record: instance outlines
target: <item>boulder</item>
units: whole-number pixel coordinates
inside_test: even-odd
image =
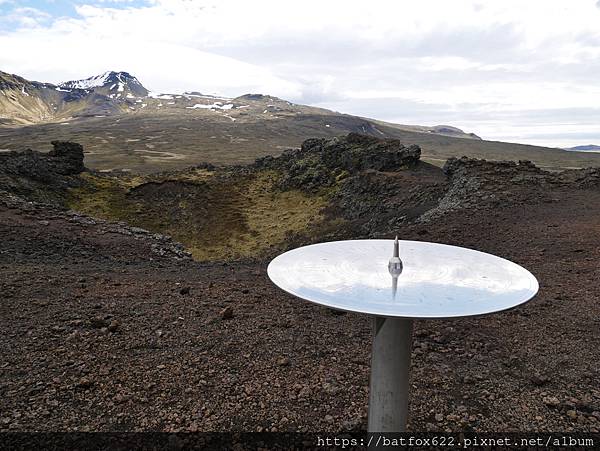
[[[53,150],[47,153],[38,152],[30,149],[20,152],[13,152],[0,153],[0,186],[9,193],[27,198],[28,200],[47,203],[60,203],[69,187],[79,186],[81,182],[79,174],[85,170],[84,163],[84,154],[82,146],[75,143],[63,141],[53,141]]]
[[[293,149],[285,151],[280,157],[264,157],[256,161],[255,167],[277,169],[284,174],[280,183],[280,189],[301,189],[309,191],[314,191],[327,186],[331,186],[342,178],[367,170],[371,170],[383,172],[393,172],[414,166],[420,161],[421,149],[418,145],[405,146],[399,141],[395,139],[382,139],[355,133],[351,133],[344,137],[324,138],[309,139],[304,141],[300,149]]]
[[[84,155],[83,148],[80,144],[66,141],[52,141],[53,149],[48,154],[48,159],[49,163],[57,173],[64,175],[77,175],[85,170],[84,161]]]

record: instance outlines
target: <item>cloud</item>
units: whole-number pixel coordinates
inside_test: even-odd
[[[18,7],[11,10],[10,13],[0,18],[0,23],[16,24],[19,28],[36,28],[44,25],[51,19],[51,15],[39,9],[31,7]],[[11,2],[7,2],[7,4],[11,4]]]
[[[75,4],[76,17],[36,16],[33,12],[13,10],[11,17],[18,30],[7,28],[0,35],[0,68],[40,80],[55,81],[85,77],[110,69],[130,71],[155,91],[195,90],[234,96],[247,92],[264,92],[302,103],[309,103],[382,119],[431,124],[440,121],[478,126],[474,118],[496,114],[499,119],[480,123],[491,137],[512,136],[516,121],[524,118],[509,112],[550,110],[558,113],[544,120],[566,131],[564,111],[578,110],[597,118],[596,113],[586,110],[600,103],[600,90],[596,75],[600,70],[600,33],[595,2],[566,2],[559,0],[485,2],[472,0],[403,2],[388,0],[372,0],[368,9],[359,0],[349,0],[343,3],[308,0],[300,2],[225,0],[81,0]]]

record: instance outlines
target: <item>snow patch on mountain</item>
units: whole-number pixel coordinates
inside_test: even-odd
[[[151,92],[147,95],[150,97],[155,99],[168,100],[172,100],[175,98],[171,95]]]
[[[87,78],[88,79],[70,81],[58,84],[60,87],[74,89],[84,89],[88,90],[97,87],[102,87],[106,85],[109,78],[112,72],[108,71],[103,74]]]
[[[192,109],[214,109],[229,110],[233,108],[235,106],[232,104],[226,104],[224,105],[220,102],[216,102],[214,103],[209,105],[205,104],[196,104],[192,106],[185,108]]]

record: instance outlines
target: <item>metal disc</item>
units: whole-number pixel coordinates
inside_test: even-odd
[[[534,297],[539,288],[538,281],[529,271],[510,261],[490,254],[459,247],[418,241],[400,241],[400,258],[403,264],[403,270],[399,276],[393,277],[388,270],[388,263],[393,253],[393,240],[351,240],[316,244],[295,249],[280,255],[271,261],[268,267],[268,275],[275,284],[287,292],[302,299],[336,309],[387,317],[422,318],[448,318],[487,314],[511,308],[523,303]]]

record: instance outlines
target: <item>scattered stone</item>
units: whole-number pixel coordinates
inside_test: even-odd
[[[544,404],[550,407],[558,407],[560,404],[560,402],[558,398],[553,396],[546,396],[548,397],[544,397],[543,400]]]
[[[109,322],[102,317],[98,316],[97,316],[90,319],[90,324],[92,328],[100,329],[102,328],[106,328],[109,326]]]
[[[341,390],[340,386],[336,383],[334,382],[332,383],[326,382],[322,384],[322,386],[324,391],[329,394],[336,394],[340,392]]]
[[[278,357],[277,364],[280,366],[289,366],[290,364],[290,359],[286,357],[280,357],[279,359]]]
[[[574,403],[577,410],[583,412],[592,413],[596,410],[600,408],[600,403],[594,403],[590,402],[587,400],[580,400]]]
[[[182,295],[188,295],[190,292],[190,288],[189,286],[185,286],[180,289],[179,292]]]
[[[89,388],[93,385],[93,383],[89,378],[85,377],[81,378],[77,385],[79,387],[84,389]]]
[[[533,373],[535,374],[531,375],[530,380],[534,386],[540,386],[544,385],[548,383],[550,379],[546,376],[538,373]]]
[[[347,312],[342,310],[337,309],[333,309],[327,308],[328,312],[334,316],[342,316],[347,314]]]
[[[309,398],[312,394],[312,390],[308,387],[303,387],[299,390],[298,394],[298,398]]]
[[[120,327],[120,324],[118,320],[112,320],[108,326],[107,330],[113,333],[114,333],[118,331]]]
[[[234,316],[233,308],[230,306],[226,306],[221,312],[221,318],[225,320],[232,319]]]
[[[76,341],[80,339],[81,339],[81,334],[77,329],[67,336],[67,341]]]

